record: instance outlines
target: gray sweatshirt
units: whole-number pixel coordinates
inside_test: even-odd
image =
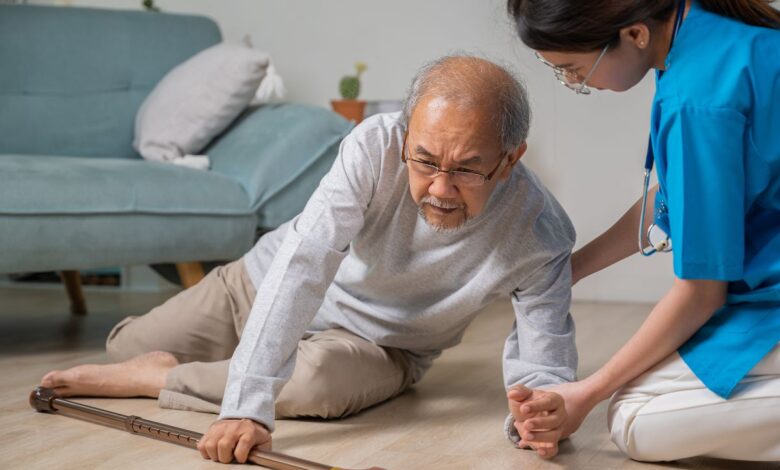
[[[300,215],[262,238],[243,259],[258,293],[232,361],[219,418],[250,418],[274,429],[274,400],[293,370],[298,342],[306,333],[341,327],[379,345],[406,350],[414,366],[414,381],[419,381],[441,351],[459,343],[467,326],[482,308],[501,297],[510,296],[516,320],[504,346],[503,367],[506,388],[519,383],[534,387],[574,381],[577,360],[573,322],[569,313],[571,285],[570,256],[576,234],[564,210],[529,170],[519,163],[508,180],[497,185],[482,214],[468,221],[459,231],[435,232],[420,216],[409,190],[407,167],[400,160],[405,129],[399,113],[375,115],[356,127],[342,142],[338,156]]]

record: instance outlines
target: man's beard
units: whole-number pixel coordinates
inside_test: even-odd
[[[464,205],[448,201],[444,201],[429,195],[423,198],[418,205],[418,213],[423,220],[437,232],[442,233],[455,232],[464,226],[467,221],[471,218]],[[428,217],[425,212],[424,207],[426,204],[444,209],[457,209],[452,213],[455,214],[460,210],[463,215],[457,223],[456,225],[452,226],[433,223]]]

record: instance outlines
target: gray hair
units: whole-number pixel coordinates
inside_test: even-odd
[[[418,71],[413,79],[403,106],[403,119],[407,126],[416,107],[423,98],[430,96],[437,96],[471,106],[484,103],[486,97],[495,108],[494,121],[500,138],[503,151],[507,152],[515,150],[526,141],[530,129],[531,112],[526,88],[520,80],[506,67],[477,56],[464,54],[452,54],[440,58],[426,64]],[[455,65],[466,65],[466,70]]]

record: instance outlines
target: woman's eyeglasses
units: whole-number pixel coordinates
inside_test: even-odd
[[[591,89],[586,85],[592,76],[600,62],[605,55],[609,48],[609,43],[603,49],[589,72],[584,78],[578,73],[560,67],[549,62],[537,52],[535,52],[536,58],[549,67],[553,69],[556,79],[562,84],[576,93],[586,95],[591,94]]]

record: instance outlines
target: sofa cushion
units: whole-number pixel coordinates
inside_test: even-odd
[[[252,213],[246,194],[238,182],[224,175],[182,167],[140,160],[83,158],[52,156],[0,155],[0,214],[128,214],[132,213],[165,214],[247,215]]]
[[[84,269],[152,263],[235,259],[252,247],[257,221],[244,191],[237,182],[223,175],[170,165],[139,160],[79,158],[75,157],[0,155],[0,273],[70,269]]]
[[[136,117],[134,148],[147,160],[181,163],[185,155],[197,154],[217,135],[227,127],[249,104],[266,72],[269,62],[267,54],[240,44],[221,43],[202,51],[173,69],[160,81],[141,106]]]

